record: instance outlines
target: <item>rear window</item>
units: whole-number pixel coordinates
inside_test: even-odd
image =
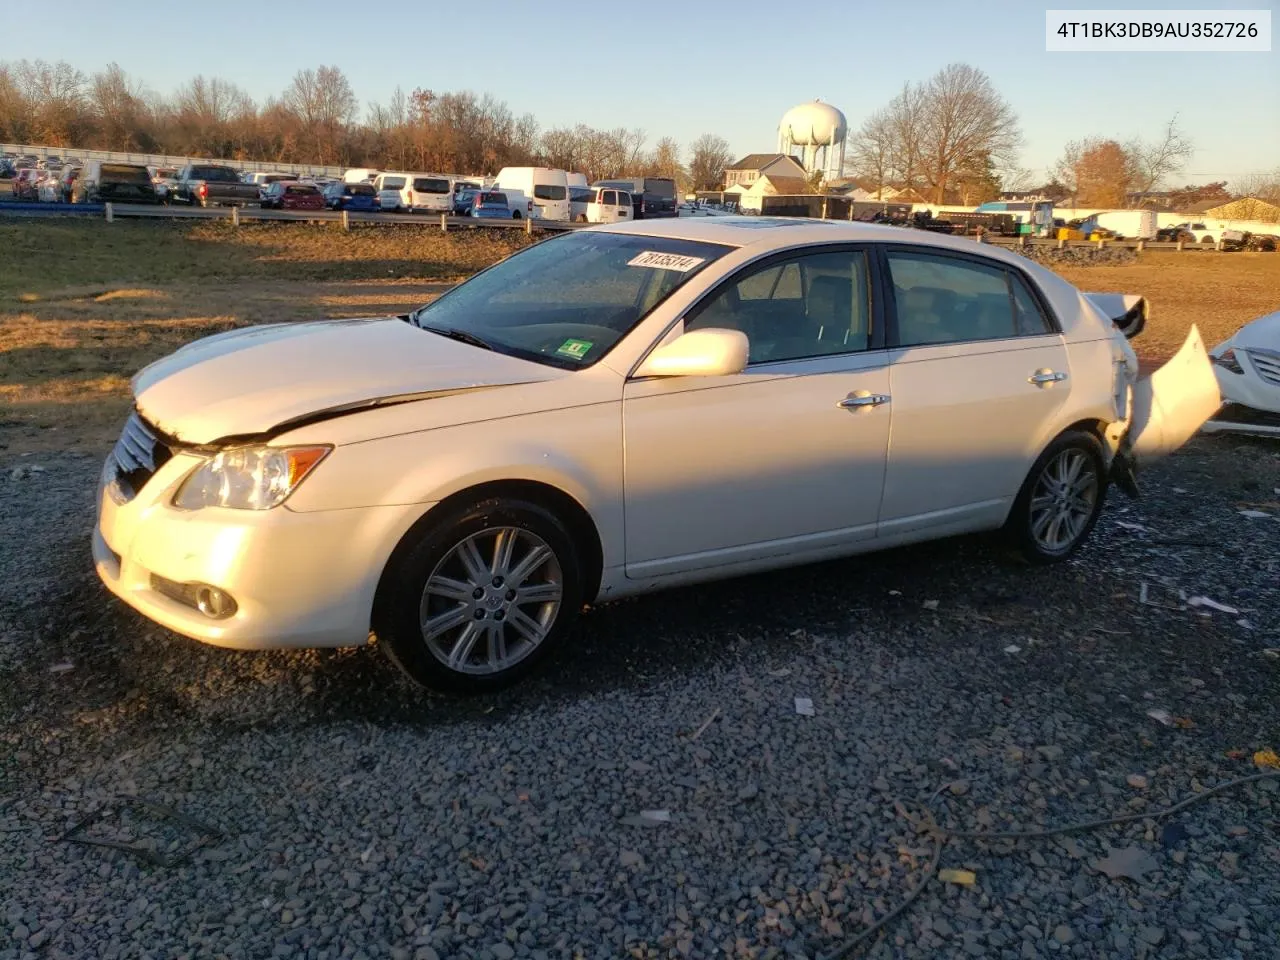
[[[196,166],[191,169],[190,179],[223,182],[239,182],[240,174],[232,168],[209,166]]]
[[[401,190],[405,185],[406,180],[402,177],[388,177],[383,179],[381,189],[388,190]]]
[[[144,182],[149,184],[151,180],[150,175],[145,166],[126,164],[109,164],[105,163],[101,165],[100,176],[103,180],[109,179],[116,182]]]
[[[644,192],[652,194],[665,199],[670,199],[674,198],[676,194],[675,182],[669,178],[646,178],[643,182],[644,186]]]
[[[484,192],[479,194],[479,202],[483,204],[488,203],[499,204],[505,206],[508,202],[506,194],[497,192]]]
[[[595,190],[591,188],[571,187],[569,191],[569,197],[571,202],[578,203],[586,203],[593,202],[595,198]]]
[[[436,178],[415,178],[413,182],[413,189],[418,192],[441,194],[450,193],[450,185],[447,180]]]
[[[287,187],[287,192],[292,195],[310,195],[318,193],[317,188],[313,185],[299,184],[301,185],[291,185]]]
[[[567,188],[561,185],[535,184],[534,189],[534,197],[538,199],[556,201],[561,201],[566,199],[567,195]]]
[[[353,184],[345,187],[345,192],[349,195],[371,196],[375,195],[375,191],[371,184]]]

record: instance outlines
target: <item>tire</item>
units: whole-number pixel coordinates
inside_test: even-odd
[[[507,687],[527,675],[562,641],[583,605],[581,566],[578,550],[564,523],[546,508],[525,500],[496,498],[459,506],[438,517],[430,515],[412,529],[393,554],[380,582],[374,607],[373,630],[385,654],[413,683],[436,690],[461,693],[482,693]],[[462,555],[468,544],[476,547],[469,568]],[[528,590],[533,599],[519,600],[516,590]],[[508,559],[501,558],[503,543],[510,545]],[[422,621],[436,624],[430,637]],[[446,662],[451,657],[461,657],[461,665]],[[535,564],[521,575],[520,567],[531,562]]]
[[[518,211],[513,211],[512,215],[512,219],[518,220],[522,219],[522,214]]]
[[[1028,562],[1039,565],[1061,562],[1073,555],[1088,538],[1100,515],[1106,495],[1108,482],[1102,446],[1097,437],[1084,431],[1071,430],[1060,435],[1044,450],[1031,469],[1014,503],[1004,529],[1006,536]],[[1074,496],[1069,492],[1061,499],[1054,488],[1059,487],[1064,477],[1070,478],[1068,490],[1075,489]]]
[[[584,214],[580,214],[577,218],[577,223],[587,223],[589,218]]]

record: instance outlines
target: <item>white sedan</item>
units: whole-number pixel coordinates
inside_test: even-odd
[[[137,405],[104,469],[93,549],[97,571],[111,590],[148,617],[194,639],[240,649],[356,645],[373,635],[410,678],[430,686],[470,690],[491,689],[524,675],[562,638],[585,603],[963,533],[1002,529],[1032,562],[1063,561],[1089,536],[1112,479],[1132,491],[1134,466],[1182,444],[1221,403],[1214,375],[1196,331],[1167,367],[1142,382],[1126,335],[1142,328],[1147,304],[1139,297],[1082,294],[1046,268],[964,238],[858,223],[726,217],[651,220],[579,230],[532,245],[406,316],[259,326],[201,339],[139,372],[133,384]]]
[[[1280,437],[1280,311],[1256,319],[1238,330],[1236,334],[1210,351],[1225,405],[1222,411],[1206,426],[1206,430],[1217,431],[1227,430]]]

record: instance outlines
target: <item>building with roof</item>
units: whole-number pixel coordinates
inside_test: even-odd
[[[757,153],[748,155],[725,169],[725,189],[738,185],[748,188],[761,177],[767,175],[805,178],[805,169],[796,158],[780,153]]]
[[[1251,220],[1269,223],[1280,223],[1280,204],[1253,197],[1241,197],[1224,204],[1219,204],[1205,210],[1204,213],[1214,218],[1240,220]]]

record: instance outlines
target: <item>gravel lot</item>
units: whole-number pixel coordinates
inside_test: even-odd
[[[0,957],[188,957],[545,958],[826,956],[894,907],[926,872],[933,845],[894,810],[895,799],[959,829],[1024,829],[1155,809],[1255,769],[1253,751],[1280,746],[1280,603],[1280,447],[1261,441],[1203,437],[1144,477],[1147,496],[1135,504],[1116,493],[1087,551],[1064,568],[1028,570],[983,539],[964,539],[620,603],[585,616],[576,640],[532,682],[494,699],[448,700],[410,690],[376,650],[246,655],[200,647],[142,621],[97,586],[86,551],[99,458],[38,455],[0,462]],[[1271,779],[1207,801],[1163,823],[1141,822],[1043,842],[951,842],[940,866],[973,871],[973,886],[933,881],[870,955],[914,957],[1278,957],[1280,944],[1280,782]],[[132,854],[56,841],[63,831],[124,793],[153,798],[226,832],[181,867],[152,866]],[[193,836],[131,810],[93,826],[91,836],[152,837],[168,849]],[[1143,880],[1110,879],[1092,865],[1109,850],[1134,847],[1152,860]],[[1237,608],[1234,614],[1183,604],[1178,590]],[[811,698],[814,716],[797,715],[795,697]],[[670,821],[650,823],[641,812],[669,810]]]

